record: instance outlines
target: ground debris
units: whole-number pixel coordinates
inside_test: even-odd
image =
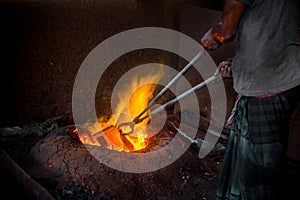
[[[208,158],[200,159],[194,151],[190,149],[177,160],[168,166],[157,171],[146,173],[137,174],[133,173],[125,173],[108,167],[101,163],[91,155],[78,139],[77,135],[73,133],[74,127],[73,125],[60,128],[49,134],[38,142],[32,149],[29,156],[27,158],[26,169],[31,176],[42,184],[57,199],[85,199],[89,200],[100,199],[106,200],[115,199],[121,200],[124,199],[168,199],[166,200],[198,199],[204,196],[208,199],[215,199],[216,178],[217,174],[211,168],[213,160]],[[204,173],[206,172],[210,173],[208,178]],[[51,167],[47,166],[51,162]]]
[[[63,187],[59,187],[57,186],[54,193],[57,200],[72,200],[76,199],[85,200],[113,200],[113,198],[111,196],[104,192],[100,192],[96,193],[95,192],[94,190],[90,190],[87,186],[77,183],[72,182],[70,181]]]

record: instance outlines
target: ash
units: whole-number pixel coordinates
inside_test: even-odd
[[[215,199],[215,193],[218,174],[222,159],[222,154],[199,159],[197,150],[191,146],[180,158],[170,165],[157,171],[142,174],[126,173],[112,169],[102,164],[92,156],[74,133],[75,126],[69,123],[63,117],[49,120],[43,123],[36,123],[16,128],[7,129],[1,131],[1,144],[4,148],[19,165],[35,180],[39,183],[56,199],[66,199],[70,200],[75,199],[97,200],[132,199],[164,199],[168,200],[197,199]],[[149,146],[143,150],[144,152],[151,151],[164,146],[175,136],[169,131],[163,131],[151,140]]]

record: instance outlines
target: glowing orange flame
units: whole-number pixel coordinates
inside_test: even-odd
[[[79,134],[80,139],[82,143],[97,146],[104,146],[109,149],[113,150],[122,151],[126,151],[126,152],[139,150],[144,148],[148,145],[149,139],[151,135],[146,127],[150,119],[146,119],[142,122],[136,125],[132,134],[122,136],[119,131],[116,125],[125,122],[129,122],[133,120],[142,110],[146,108],[148,103],[153,97],[154,92],[157,85],[148,83],[157,83],[163,75],[162,71],[158,72],[149,72],[146,77],[135,77],[127,88],[119,94],[120,98],[116,107],[115,115],[110,117],[107,121],[104,117],[100,117],[98,125],[87,125],[88,132],[93,134]],[[129,100],[125,98],[127,94],[132,94]],[[101,129],[106,129],[103,131],[99,130],[99,124]],[[144,116],[148,114],[150,112],[146,112]]]

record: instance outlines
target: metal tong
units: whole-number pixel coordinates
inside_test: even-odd
[[[188,90],[182,93],[178,96],[171,100],[165,103],[147,115],[143,117],[142,117],[146,111],[150,109],[153,105],[155,105],[159,98],[163,96],[172,85],[177,82],[177,80],[193,66],[199,59],[202,55],[202,52],[200,52],[178,73],[154,98],[148,103],[148,104],[146,108],[130,122],[121,123],[118,127],[119,131],[121,135],[127,135],[133,133],[134,129],[134,126],[139,123],[153,115],[158,113],[163,110],[167,107],[171,105],[184,98],[192,93],[209,84],[215,82],[220,79],[218,73],[218,71],[213,75],[204,81],[200,83]],[[125,128],[123,127],[130,127],[130,131],[126,132],[124,132]]]

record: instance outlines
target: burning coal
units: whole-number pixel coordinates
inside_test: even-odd
[[[141,111],[147,107],[149,101],[153,98],[157,85],[157,84],[164,74],[163,72],[152,71],[147,74],[147,76],[140,77],[136,75],[131,82],[124,86],[121,91],[117,95],[117,104],[114,109],[114,114],[107,119],[107,116],[101,116],[98,120],[98,125],[86,123],[86,127],[87,133],[85,134],[80,133],[79,136],[82,143],[84,144],[96,146],[104,146],[109,149],[119,151],[125,151],[127,152],[140,150],[144,148],[149,144],[149,140],[155,133],[148,124],[151,119],[150,117],[146,119],[142,122],[136,125],[133,133],[129,135],[122,135],[117,126],[119,124],[132,121]],[[148,111],[143,114],[143,116],[147,116],[150,112]],[[94,127],[101,127],[101,130]]]

